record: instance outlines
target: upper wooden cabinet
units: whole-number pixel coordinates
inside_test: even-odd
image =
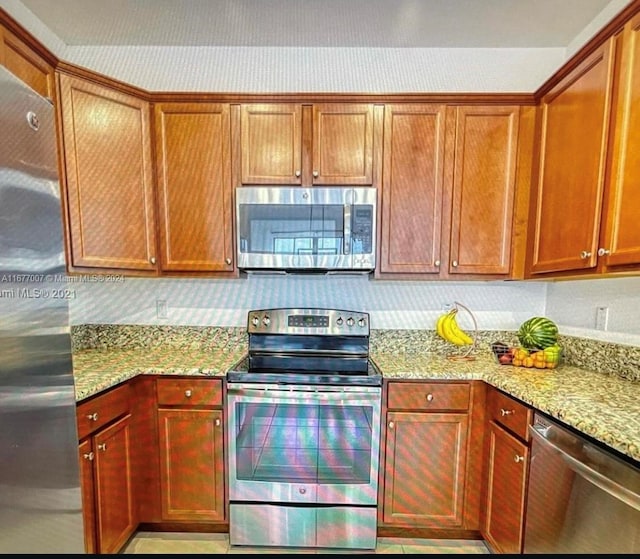
[[[610,38],[579,65],[541,100],[540,153],[537,184],[532,201],[529,276],[564,276],[637,270],[640,263],[640,230],[637,225],[637,211],[640,206],[640,192],[637,187],[640,175],[640,53],[640,13],[626,23],[622,30]]]
[[[0,24],[0,64],[4,66],[17,77],[42,96],[50,99],[54,99],[54,67],[23,41]]]
[[[234,121],[237,176],[236,185],[366,185],[374,185],[374,105],[363,103],[326,103],[310,105],[272,103],[268,104],[246,104],[238,107],[239,115]]]
[[[598,262],[603,271],[616,271],[620,266],[640,265],[640,228],[638,224],[638,210],[640,206],[640,189],[638,185],[640,181],[640,13],[627,23],[621,35],[616,37],[616,61],[617,75],[613,127],[613,148],[610,159],[610,172],[605,191],[605,201],[603,209],[604,223],[601,229],[601,241],[598,247]]]
[[[446,211],[450,206],[450,225],[447,237],[449,252],[446,262],[446,274],[490,274],[509,275],[511,271],[512,243],[514,232],[514,208],[519,131],[520,108],[516,106],[460,106],[448,108],[449,122],[448,129],[454,131],[454,150],[448,150],[449,155],[453,155],[453,174],[447,181],[445,204]]]
[[[417,104],[413,105],[389,105],[385,106],[380,248],[380,263],[378,269],[379,273],[438,274],[440,269],[441,247],[442,204],[444,183],[445,126],[446,118],[445,106],[438,104]]]
[[[380,262],[379,273],[431,274],[433,278],[492,276],[513,277],[514,248],[524,257],[524,240],[528,175],[526,171],[532,149],[533,135],[533,108],[513,106],[446,106],[437,104],[389,105],[385,106],[384,133]],[[518,176],[518,163],[520,156],[525,161]],[[526,123],[521,132],[520,120]]]
[[[537,186],[531,209],[532,245],[530,270],[532,274],[592,268],[596,265],[602,197],[604,188],[606,155],[611,99],[614,53],[611,39],[596,50],[542,98],[540,110],[540,136]]]
[[[155,106],[156,151],[156,166],[157,170],[161,267],[162,271],[233,272],[233,261],[230,128],[229,105],[201,103],[164,103]]]
[[[152,272],[156,270],[156,229],[149,103],[134,96],[79,78],[58,74],[65,178],[63,183],[66,194],[68,216],[69,268],[103,268]]]

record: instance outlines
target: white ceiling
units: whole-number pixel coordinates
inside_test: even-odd
[[[68,46],[86,45],[219,46],[241,46],[415,48],[525,48],[566,47],[612,0],[20,0],[24,5]]]

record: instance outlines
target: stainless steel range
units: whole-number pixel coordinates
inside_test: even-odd
[[[376,545],[377,504],[382,376],[369,358],[370,321],[367,313],[346,310],[304,308],[253,310],[248,315],[248,357],[227,373],[229,462],[230,540],[231,545],[374,549]]]

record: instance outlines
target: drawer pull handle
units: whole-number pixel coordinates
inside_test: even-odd
[[[186,391],[185,389],[185,395],[188,399],[189,398],[192,396],[192,391],[191,389],[187,389]]]
[[[428,393],[426,396],[426,400],[429,402],[433,401],[434,397],[432,393]]]
[[[94,460],[94,453],[92,452],[87,453],[83,454],[83,458],[90,461]]]
[[[98,416],[97,412],[93,412],[95,413],[89,414],[87,415],[87,419],[89,419],[91,421],[96,421],[98,420]]]
[[[506,410],[501,408],[500,413],[501,411],[501,416],[506,416],[510,415],[515,414],[515,411],[513,410]]]
[[[514,462],[519,463],[524,461],[524,457],[520,455],[515,455],[514,458]]]
[[[102,444],[98,444],[98,450],[105,451],[107,450],[107,446],[106,443],[100,443]]]

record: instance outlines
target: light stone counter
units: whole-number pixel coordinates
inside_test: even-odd
[[[635,460],[640,462],[640,382],[628,380],[613,374],[609,375],[563,364],[556,369],[535,369],[498,365],[490,354],[478,356],[474,361],[452,361],[445,357],[434,355],[373,353],[372,358],[381,370],[385,379],[475,379],[484,381],[552,416]]]
[[[216,376],[222,376],[246,355],[245,349],[241,348],[236,351],[191,349],[164,348],[130,349],[90,349],[73,352],[73,361],[76,401],[80,401],[141,374]]]
[[[443,379],[482,380],[541,410],[631,458],[640,462],[640,382],[563,364],[556,369],[529,369],[498,365],[488,352],[479,354],[474,361],[455,361],[434,354],[398,353],[394,354],[374,351],[370,355],[387,380],[398,379]],[[77,401],[82,400],[140,374],[222,376],[244,357],[246,348],[239,345],[236,349],[191,350],[174,348],[106,349],[88,349],[75,351],[73,357]]]

